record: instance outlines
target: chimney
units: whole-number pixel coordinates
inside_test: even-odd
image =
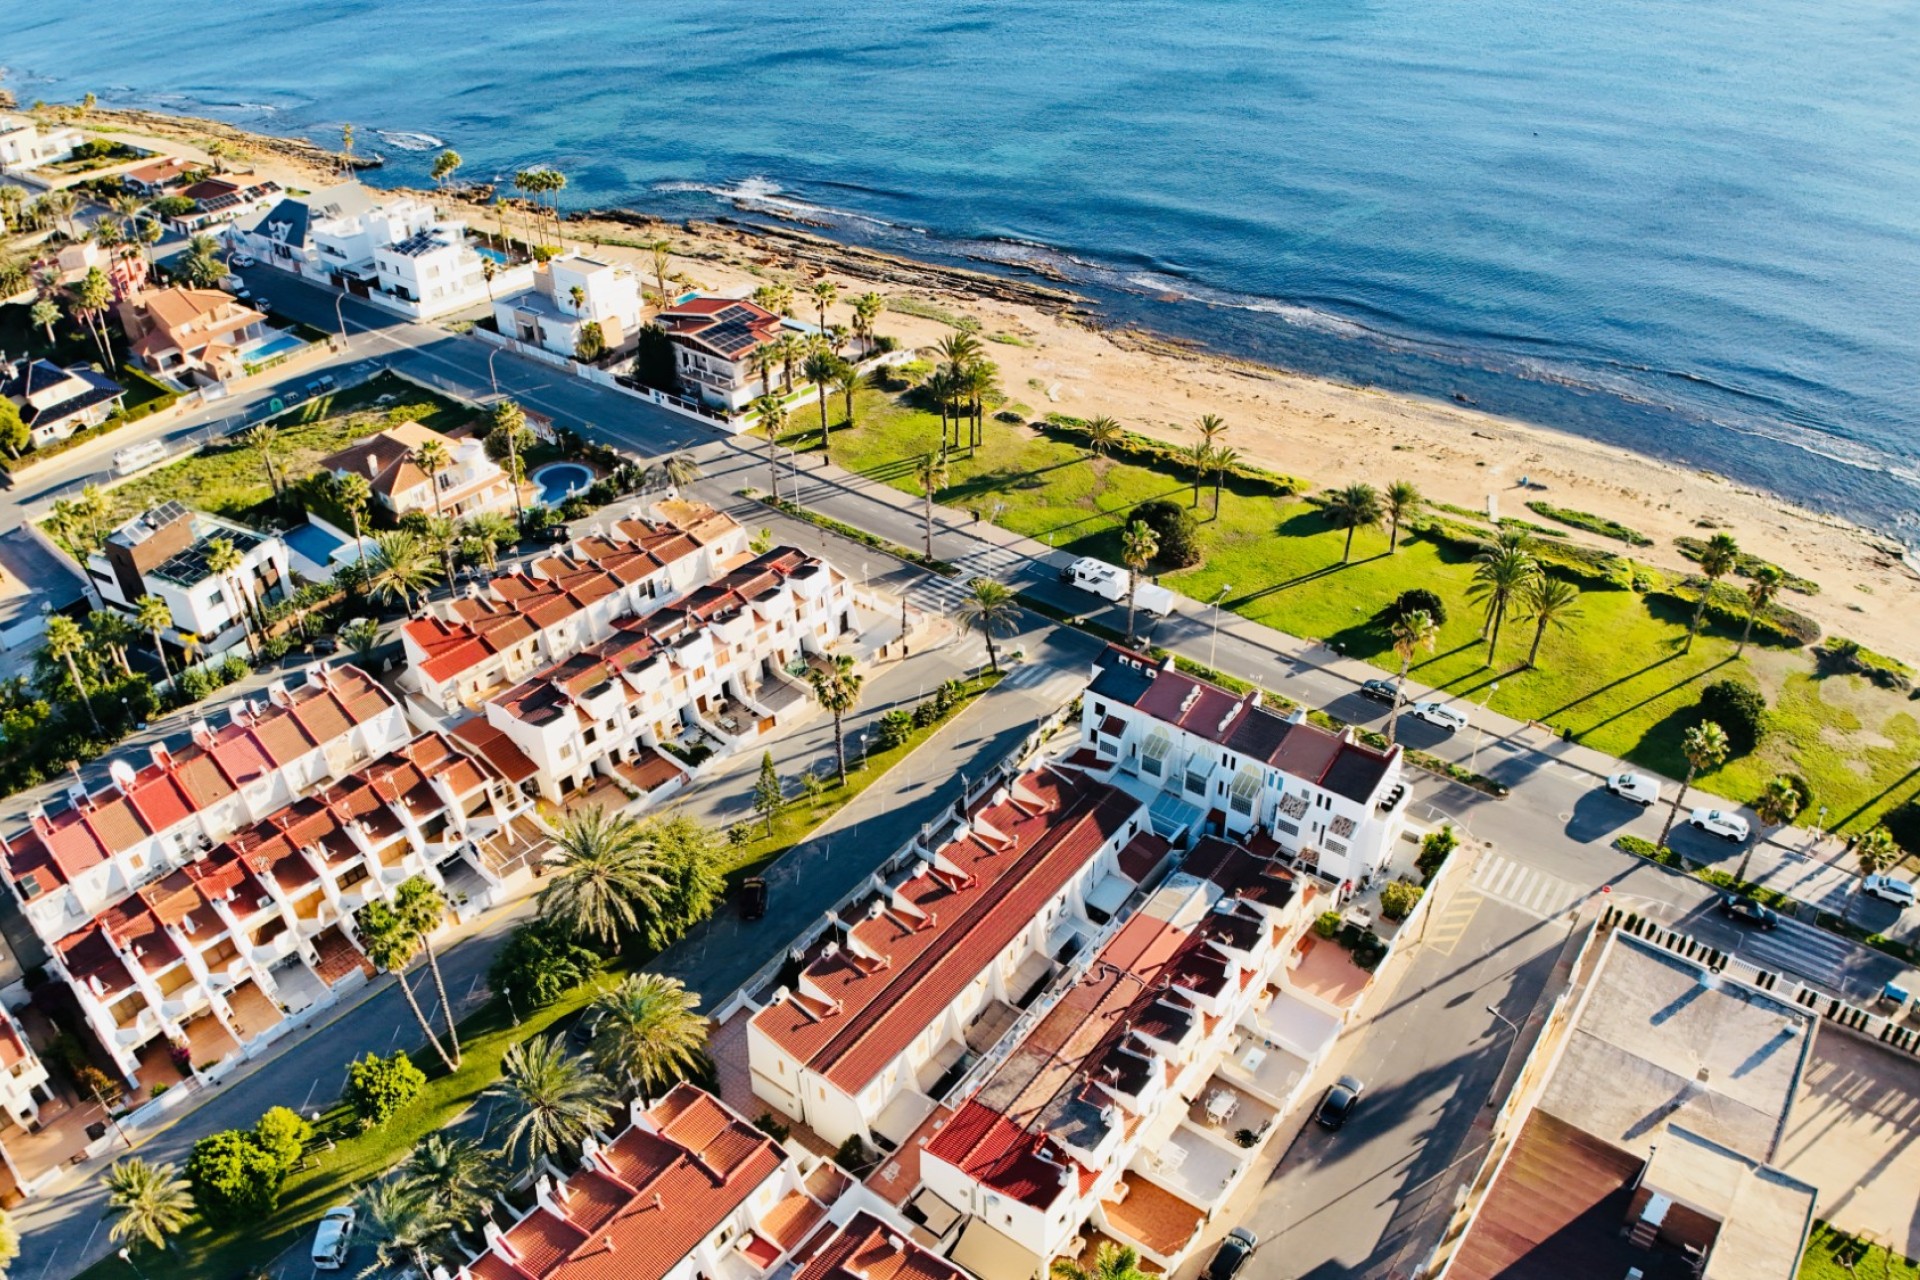
[[[213,745],[213,735],[209,723],[204,719],[196,719],[190,726],[190,734],[194,743],[204,749],[210,750]]]
[[[164,771],[171,772],[174,766],[174,762],[168,749],[161,743],[153,743],[150,748],[150,759],[153,764]]]
[[[616,1249],[613,1237],[609,1234],[603,1237],[603,1242],[606,1252],[610,1254],[616,1252]]]
[[[379,473],[379,466],[376,452],[370,450],[366,459],[369,478],[377,478]]]

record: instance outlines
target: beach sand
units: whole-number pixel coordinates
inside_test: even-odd
[[[1828,634],[1850,637],[1874,650],[1920,666],[1920,577],[1901,558],[1898,544],[1839,519],[1803,509],[1774,494],[1555,430],[1482,413],[1458,404],[1342,384],[1231,359],[1135,331],[1103,329],[1098,315],[1051,282],[949,270],[834,244],[797,228],[768,232],[722,222],[667,223],[622,213],[617,221],[583,215],[564,224],[569,245],[633,264],[643,280],[652,281],[652,256],[638,245],[663,236],[675,246],[671,274],[685,285],[721,291],[784,279],[804,284],[824,274],[836,280],[842,298],[829,320],[848,322],[848,299],[871,288],[892,298],[911,296],[976,320],[1006,393],[1035,414],[1112,415],[1132,430],[1180,443],[1196,439],[1191,424],[1208,412],[1232,424],[1225,441],[1251,463],[1306,478],[1318,487],[1411,480],[1428,499],[1484,511],[1491,497],[1501,514],[1553,525],[1525,509],[1528,498],[1611,518],[1656,540],[1642,549],[1571,530],[1572,540],[1621,552],[1677,575],[1688,567],[1672,539],[1731,531],[1744,549],[1821,585],[1819,596],[1783,593],[1781,602],[1816,619]],[[243,142],[261,173],[309,189],[326,182],[311,144],[248,135],[227,125],[138,113],[100,112],[123,137],[144,132],[174,150],[213,133]],[[877,327],[908,345],[930,346],[953,331],[941,321],[888,311]],[[496,210],[432,193],[476,226],[493,227]],[[813,319],[810,303],[801,296],[795,313]]]

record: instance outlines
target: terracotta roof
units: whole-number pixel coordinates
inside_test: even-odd
[[[133,977],[102,923],[94,923],[56,943],[55,949],[73,981],[102,1001],[110,1001],[133,986]]]
[[[969,1280],[967,1273],[863,1209],[852,1216],[840,1229],[815,1249],[795,1280]]]
[[[471,747],[508,782],[517,784],[535,776],[538,767],[505,734],[487,722],[484,717],[474,717],[454,727],[452,734]]]

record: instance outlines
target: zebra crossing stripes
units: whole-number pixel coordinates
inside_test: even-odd
[[[1544,919],[1550,919],[1571,911],[1589,894],[1587,887],[1544,872],[1502,855],[1489,854],[1480,858],[1469,877],[1468,885],[1483,896]]]
[[[1855,949],[1847,942],[1831,934],[1784,919],[1775,930],[1748,934],[1736,947],[1737,953],[1744,959],[1765,969],[1781,971],[1839,989]]]

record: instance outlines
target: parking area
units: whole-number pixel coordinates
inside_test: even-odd
[[[1787,1172],[1820,1188],[1818,1214],[1843,1230],[1868,1236],[1909,1257],[1920,1256],[1920,1140],[1920,1061],[1829,1025],[1821,1027],[1807,1074],[1783,1136],[1779,1163]]]

